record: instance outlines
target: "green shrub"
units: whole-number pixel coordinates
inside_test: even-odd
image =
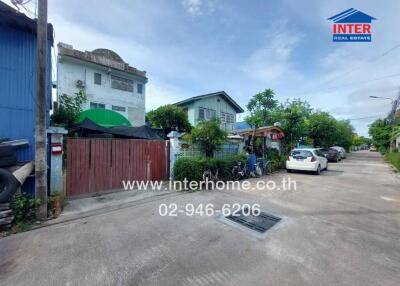
[[[272,159],[271,162],[272,171],[276,171],[285,168],[286,158],[287,157],[283,155],[279,155],[278,157]]]
[[[389,162],[396,167],[399,172],[400,170],[400,153],[398,152],[390,152],[385,154],[385,160]]]
[[[388,151],[386,147],[382,146],[381,146],[378,151],[383,155],[387,153],[387,151]]]
[[[286,157],[286,156],[282,154],[280,155],[278,150],[274,148],[268,148],[266,151],[266,156],[267,160],[271,161],[271,165],[272,171],[275,171],[281,169],[285,167]]]
[[[203,157],[183,157],[178,159],[175,163],[173,168],[173,172],[174,180],[182,181],[186,178],[189,181],[198,181],[202,180],[202,175],[205,170],[209,169],[213,170],[217,168],[216,161],[215,159]]]
[[[271,161],[275,159],[278,159],[279,157],[279,151],[277,149],[273,148],[267,148],[265,154],[266,154],[266,158]]]
[[[25,195],[21,193],[22,192],[18,190],[16,193],[12,202],[12,208],[14,212],[15,216],[15,221],[18,222],[23,222],[21,221],[28,222],[34,220],[37,206],[41,203],[39,199],[35,199],[33,196],[29,195]]]
[[[246,156],[242,155],[232,155],[222,159],[216,159],[204,157],[183,157],[178,159],[175,163],[173,169],[173,174],[174,180],[179,181],[183,181],[185,178],[189,181],[201,181],[203,178],[203,172],[207,170],[212,170],[214,173],[218,168],[219,176],[219,180],[229,180],[233,178],[231,173],[233,166],[237,164],[240,160],[244,165],[246,161]]]

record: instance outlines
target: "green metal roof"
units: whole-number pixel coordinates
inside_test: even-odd
[[[128,119],[119,113],[111,110],[105,109],[91,109],[81,112],[81,113],[79,117],[79,123],[83,121],[87,118],[91,120],[97,124],[106,127],[123,126],[127,126],[131,127],[132,126]]]

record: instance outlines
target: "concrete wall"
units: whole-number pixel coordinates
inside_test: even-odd
[[[58,73],[57,92],[58,96],[64,94],[73,95],[79,91],[76,85],[77,80],[81,80],[85,82],[85,88],[88,100],[83,109],[90,109],[90,102],[101,103],[106,105],[106,109],[112,109],[112,105],[126,108],[125,112],[121,111],[117,111],[128,119],[133,126],[141,126],[145,124],[145,96],[146,90],[145,86],[146,82],[143,78],[121,71],[111,69],[98,65],[81,61],[76,59],[63,57],[58,60]],[[119,90],[111,88],[111,75],[133,80],[133,92]],[[101,85],[94,84],[94,73],[101,73]],[[143,86],[143,93],[139,95],[137,86],[140,82]]]
[[[230,123],[220,126],[227,131],[231,131],[233,128],[236,121],[236,112],[234,108],[227,102],[221,97],[216,95],[217,96],[212,96],[197,100],[185,106],[188,108],[188,117],[191,124],[195,126],[200,122],[199,117],[199,107],[206,108],[216,110],[216,114],[217,118],[220,118],[222,112],[228,113],[234,115],[234,123]]]

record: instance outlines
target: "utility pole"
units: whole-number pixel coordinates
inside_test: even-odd
[[[36,213],[37,218],[42,220],[47,218],[47,175],[46,140],[46,112],[47,108],[46,93],[46,78],[47,56],[47,0],[38,0],[37,38],[37,71],[36,94],[36,110],[35,115],[36,119],[35,132],[35,197],[41,201]]]

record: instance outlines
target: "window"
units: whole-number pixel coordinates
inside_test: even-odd
[[[202,108],[200,106],[199,111],[199,120],[206,120],[217,117],[216,116],[216,111],[212,109]]]
[[[99,73],[94,73],[94,83],[98,85],[101,85],[101,74]]]
[[[90,102],[90,109],[105,109],[105,104],[100,103]]]
[[[221,117],[220,115],[221,123],[234,123],[234,115],[232,114],[227,113],[223,112],[221,112]]]
[[[123,78],[112,75],[111,78],[111,87],[114,89],[118,89],[124,91],[133,92],[133,80]]]
[[[143,84],[139,83],[138,85],[137,83],[137,93],[142,94],[143,92]]]
[[[306,150],[296,150],[292,151],[290,156],[294,157],[295,158],[304,159],[308,157],[311,157],[312,155],[312,153],[310,151]]]
[[[125,107],[117,106],[112,105],[112,110],[116,111],[125,112],[126,110],[126,108]]]

